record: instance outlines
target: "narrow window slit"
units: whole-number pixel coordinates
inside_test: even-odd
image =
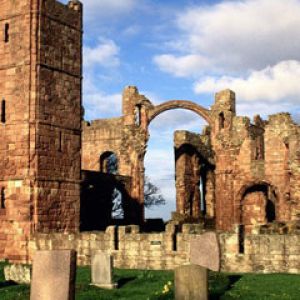
[[[220,130],[223,129],[224,129],[225,125],[225,117],[223,112],[222,111],[219,115],[219,126]]]
[[[62,132],[59,132],[59,149],[58,149],[60,153],[62,150],[62,141],[63,137],[62,136]]]
[[[1,209],[5,209],[5,188],[2,188],[1,191],[1,198],[0,196],[1,200],[0,198],[1,202],[0,200],[1,204],[0,202],[1,206]]]
[[[3,125],[6,121],[6,102],[4,98],[1,102],[1,123],[3,123]]]
[[[244,254],[245,252],[245,230],[244,225],[240,224],[239,226],[238,237],[238,243],[239,241],[238,246],[239,254]]]
[[[7,43],[9,42],[9,24],[7,23],[5,24],[4,35],[4,42]]]

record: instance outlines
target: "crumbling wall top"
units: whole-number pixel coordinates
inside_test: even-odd
[[[114,128],[118,127],[122,125],[123,117],[119,117],[115,118],[105,119],[100,119],[92,120],[91,122],[87,121],[83,121],[83,127],[85,131],[87,130],[91,130],[107,128]]]
[[[226,110],[230,111],[235,114],[236,112],[236,98],[235,94],[232,90],[228,89],[225,89],[215,94],[215,103],[212,107],[213,110],[217,109],[218,110]]]
[[[42,6],[42,10],[46,15],[50,15],[51,17],[62,21],[69,26],[71,26],[79,30],[82,30],[82,7],[83,7],[81,2],[77,0],[71,0],[66,4],[61,3],[60,1],[54,0],[44,0]]]

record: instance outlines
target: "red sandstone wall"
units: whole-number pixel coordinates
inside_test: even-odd
[[[81,5],[69,3],[68,7],[52,0],[42,1],[40,25],[38,71],[37,85],[38,103],[37,121],[39,121],[36,138],[36,154],[38,158],[37,173],[36,201],[37,207],[35,213],[36,223],[36,230],[46,232],[53,230],[58,231],[76,231],[79,227],[80,180],[81,160],[80,156],[81,140],[81,72],[82,60],[81,56],[82,42],[82,34]]]
[[[15,260],[25,260],[27,256],[27,242],[30,232],[37,230],[46,231],[53,229],[60,231],[74,230],[78,229],[79,215],[80,146],[81,112],[81,9],[71,2],[66,6],[53,0],[42,1],[34,0],[20,1],[0,0],[0,98],[6,100],[5,124],[0,124],[0,188],[4,188],[5,208],[0,208],[0,257]],[[5,24],[9,24],[8,36],[9,40],[5,42]]]
[[[262,191],[269,200],[274,204],[276,212],[276,221],[287,222],[294,220],[299,220],[300,196],[300,185],[299,150],[300,140],[299,125],[295,125],[288,114],[278,114],[270,117],[268,121],[263,121],[259,116],[255,116],[253,125],[248,117],[236,117],[235,106],[235,94],[229,90],[225,90],[216,94],[215,103],[208,113],[210,122],[210,126],[204,136],[205,140],[201,141],[202,135],[196,139],[188,139],[184,142],[188,145],[197,145],[199,152],[211,167],[207,184],[209,216],[216,217],[217,229],[228,231],[232,230],[237,224],[243,224],[243,211],[247,210],[244,206],[244,201],[249,189],[255,187],[258,193]],[[130,176],[132,180],[131,197],[140,203],[143,196],[143,178],[144,172],[143,161],[148,139],[147,127],[156,108],[144,96],[140,95],[135,87],[127,87],[123,94],[123,116],[117,119],[105,120],[96,120],[89,126],[85,125],[83,135],[83,168],[90,170],[99,170],[99,156],[106,151],[111,151],[116,153],[118,157],[120,174]],[[197,174],[199,165],[191,155],[185,153],[181,156],[176,156],[177,194],[177,212],[183,212],[192,192],[193,187],[198,184]],[[264,222],[267,202],[258,204],[259,214],[249,212],[248,218],[253,220],[252,224],[260,224]],[[140,108],[140,125],[137,121],[136,115],[137,108]],[[175,153],[179,153],[179,144]],[[205,149],[200,145],[207,145]],[[178,101],[179,107],[182,102]]]
[[[0,257],[18,260],[24,259],[27,253],[26,244],[31,227],[31,191],[32,182],[29,177],[35,172],[33,170],[36,165],[36,160],[31,158],[31,150],[35,146],[30,143],[34,138],[34,127],[29,124],[30,120],[33,120],[35,115],[34,104],[34,98],[32,94],[34,87],[31,80],[33,64],[31,50],[36,45],[35,41],[30,34],[31,30],[34,26],[33,16],[30,15],[30,0],[22,1],[2,0],[0,3],[0,41],[0,98],[5,100],[5,122],[0,123],[0,166],[1,170],[0,179],[1,188],[5,188],[3,194],[3,198],[5,208],[1,208],[0,217]],[[5,27],[7,23],[9,27],[8,32],[8,41],[5,43]]]
[[[87,123],[88,122],[83,123],[82,146],[82,169],[85,170],[100,171],[100,156],[104,153],[108,151],[115,153],[118,159],[119,170],[120,174],[125,175],[126,173],[123,166],[124,162],[120,158],[120,150],[122,142],[122,131],[123,127],[122,118],[114,118],[116,119],[104,120],[94,120],[91,124]]]
[[[293,220],[299,220],[299,143],[300,139],[299,126],[293,123],[289,114],[277,114],[270,117],[268,121],[263,121],[257,116],[252,125],[247,117],[236,117],[229,102],[233,101],[229,92],[217,93],[215,105],[211,108],[215,121],[211,136],[216,164],[215,174],[216,178],[216,210],[217,228],[224,230],[232,230],[235,224],[242,224],[242,211],[245,210],[243,200],[246,190],[254,185],[267,186],[272,193],[276,211],[276,221],[285,222]],[[254,223],[261,223],[262,216],[249,212],[248,218],[252,219]],[[223,112],[225,117],[224,127],[220,128],[218,113]],[[258,209],[266,212],[266,207],[262,204]]]

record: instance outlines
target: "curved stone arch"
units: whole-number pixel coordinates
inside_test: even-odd
[[[253,180],[251,181],[247,181],[240,189],[237,193],[236,196],[237,201],[241,204],[244,196],[247,190],[254,186],[259,185],[270,186],[275,192],[277,197],[277,201],[279,201],[280,195],[279,189],[270,182],[271,181],[265,180]]]
[[[238,216],[240,223],[241,221],[241,213],[244,202],[243,200],[248,190],[255,186],[267,186],[271,188],[275,193],[276,199],[277,200],[274,204],[276,207],[280,201],[280,192],[278,188],[269,181],[267,180],[253,180],[245,183],[236,194],[236,198],[239,204],[240,209],[239,212],[239,216]]]
[[[211,114],[209,110],[191,101],[185,100],[170,100],[154,107],[149,114],[148,119],[148,123],[149,123],[157,116],[163,112],[166,111],[174,109],[184,109],[189,110],[194,112],[200,116],[210,125],[212,125]]]

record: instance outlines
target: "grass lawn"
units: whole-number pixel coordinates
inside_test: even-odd
[[[119,288],[111,291],[89,286],[90,280],[90,271],[89,267],[79,267],[77,270],[76,295],[76,300],[147,300],[169,300],[174,299],[173,288],[174,290],[173,277],[173,272],[167,271],[151,271],[129,270],[115,270],[115,279],[119,284]],[[210,273],[209,283],[210,293],[210,299],[214,300],[218,299],[223,300],[237,299],[274,300],[300,300],[300,275],[295,275],[277,274],[267,275],[247,274],[243,275]],[[28,300],[30,292],[29,286],[23,285],[14,285],[4,281],[3,270],[4,264],[0,263],[0,300]],[[165,291],[169,290],[168,292],[162,293],[166,284]]]

